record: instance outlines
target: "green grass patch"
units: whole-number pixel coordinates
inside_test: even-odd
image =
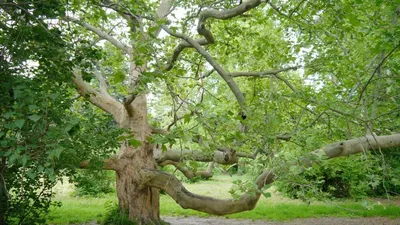
[[[116,196],[106,196],[101,198],[93,198],[73,197],[69,198],[57,199],[57,200],[62,202],[62,206],[58,208],[53,208],[50,213],[48,223],[53,224],[67,224],[82,223],[92,221],[102,221],[107,213],[107,205],[112,204],[109,202],[116,202]]]
[[[338,202],[309,204],[296,202],[290,203],[271,202],[262,197],[255,209],[252,210],[225,216],[225,218],[245,219],[264,220],[275,220],[280,221],[301,218],[335,217],[370,217],[379,216],[393,218],[400,217],[400,207],[395,205],[382,205],[369,203],[368,209],[361,203],[350,202],[338,203]],[[189,217],[187,216],[210,217],[210,215],[205,213],[199,212],[193,210],[183,209],[178,205],[177,205],[173,199],[168,196],[163,196],[161,206],[161,214],[167,216],[182,216]]]
[[[324,203],[318,202],[307,204],[297,200],[293,200],[283,197],[272,189],[272,197],[268,198],[261,197],[255,209],[248,211],[226,216],[226,218],[264,220],[275,220],[279,221],[300,218],[339,217],[369,217],[380,216],[392,218],[396,218],[400,217],[400,206],[391,204],[381,204],[375,201],[366,202],[342,201],[333,201]],[[48,223],[53,224],[63,224],[82,223],[92,221],[102,221],[106,215],[108,206],[116,204],[117,200],[115,194],[106,195],[102,197],[98,198],[70,197],[74,187],[62,185],[57,192],[56,200],[61,201],[64,205],[60,208],[55,208],[51,211]],[[195,193],[221,198],[230,198],[228,191],[230,189],[232,180],[245,178],[236,176],[232,177],[226,176],[217,176],[212,180],[206,181],[202,181],[192,184],[185,184],[186,188]],[[161,216],[187,216],[210,217],[208,214],[186,209],[182,209],[172,198],[167,195],[162,195],[160,200],[161,202]]]

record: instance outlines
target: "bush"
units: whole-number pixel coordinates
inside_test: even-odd
[[[345,158],[341,158],[318,162],[309,168],[303,168],[300,166],[292,166],[288,169],[291,173],[283,172],[279,175],[279,180],[275,183],[279,191],[292,198],[296,198],[309,201],[314,199],[329,198],[353,198],[357,199],[370,196],[388,195],[386,194],[397,195],[400,193],[400,167],[398,151],[388,151],[384,154],[371,152],[364,155],[355,155]]]
[[[93,170],[83,170],[78,172],[75,178],[76,196],[89,196],[98,197],[104,194],[115,192],[115,175],[113,171]]]
[[[104,220],[102,224],[105,225],[134,225],[136,224],[132,221],[130,221],[128,215],[125,213],[120,213],[120,210],[118,209],[118,205],[113,204],[109,204],[107,207],[107,213]]]
[[[380,164],[380,175],[378,178],[375,176],[370,176],[369,179],[379,181],[379,182],[374,185],[371,190],[368,194],[371,196],[385,196],[389,195],[396,196],[400,196],[400,148],[396,148],[381,152],[379,151],[373,151],[372,154],[377,157],[382,159]]]
[[[322,161],[313,165],[312,167],[304,169],[300,166],[291,166],[289,169],[290,173],[282,174],[276,183],[278,190],[290,197],[309,201],[312,200],[326,198],[360,198],[367,195],[370,188],[367,181],[367,175],[371,173],[371,165],[376,163],[370,159],[368,163],[367,163],[359,158],[361,156],[355,156],[343,159],[334,159],[327,161]]]

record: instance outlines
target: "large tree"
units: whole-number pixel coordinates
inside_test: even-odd
[[[159,190],[163,190],[183,207],[218,215],[223,215],[253,209],[261,195],[261,189],[275,180],[278,173],[293,165],[312,166],[313,160],[326,159],[374,150],[388,149],[400,146],[399,121],[398,61],[399,31],[397,20],[399,8],[394,2],[368,1],[296,1],[286,2],[253,0],[243,1],[119,1],[106,0],[102,1],[51,1],[54,5],[64,9],[57,19],[47,20],[41,11],[32,9],[52,10],[34,2],[0,1],[0,7],[14,19],[19,14],[27,14],[38,19],[48,27],[59,27],[73,66],[65,68],[65,73],[70,73],[77,92],[86,100],[112,116],[124,133],[121,137],[119,152],[103,160],[102,169],[115,170],[117,177],[117,192],[120,211],[139,224],[161,224],[159,212]],[[222,200],[190,193],[175,176],[159,170],[158,165],[172,165],[189,177],[198,176],[210,177],[213,163],[228,164],[236,163],[240,157],[255,158],[258,154],[267,155],[273,160],[278,160],[277,149],[286,143],[275,144],[272,149],[271,141],[288,141],[289,148],[307,149],[310,153],[270,169],[261,170],[251,193],[244,193],[239,198]],[[185,159],[212,163],[207,171],[191,171],[184,163]],[[91,168],[93,160],[87,159],[80,164],[82,168]],[[309,138],[317,140],[310,144]],[[2,26],[10,26],[5,21]],[[148,99],[153,107],[148,107]]]

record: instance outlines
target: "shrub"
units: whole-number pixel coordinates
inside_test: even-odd
[[[110,171],[96,170],[83,170],[78,172],[75,178],[76,195],[81,196],[89,196],[98,197],[104,194],[110,193],[115,191],[115,176],[114,172]]]
[[[107,204],[107,213],[104,220],[102,224],[105,225],[134,225],[136,224],[132,221],[130,221],[128,215],[125,213],[121,213],[119,209],[118,210],[118,205],[113,204],[109,204],[108,206]]]
[[[311,168],[303,168],[300,166],[292,166],[288,169],[291,173],[281,173],[276,184],[278,190],[290,197],[309,201],[314,199],[329,198],[362,198],[368,196],[372,196],[392,194],[398,194],[400,190],[398,177],[400,176],[400,164],[396,154],[392,153],[386,153],[386,157],[380,154],[370,153],[363,155],[356,155],[346,158],[336,159],[325,161],[325,160],[315,163]],[[386,170],[385,168],[391,168]]]

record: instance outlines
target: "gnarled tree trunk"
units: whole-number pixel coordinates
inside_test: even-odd
[[[120,212],[128,214],[130,219],[135,221],[139,224],[162,224],[159,213],[159,190],[155,188],[143,185],[142,171],[145,169],[156,169],[157,165],[153,158],[153,145],[147,141],[147,137],[151,134],[151,130],[147,120],[147,104],[145,95],[140,95],[135,98],[131,104],[133,110],[123,110],[115,116],[120,127],[129,130],[128,136],[133,134],[133,138],[141,142],[140,146],[136,147],[131,146],[128,139],[121,145],[120,152],[117,161],[118,166],[115,168],[117,176],[117,192]]]
[[[117,184],[117,190],[116,188],[119,204],[120,212],[128,214],[130,219],[135,221],[139,224],[161,224],[159,212],[159,189],[147,187],[142,185],[142,181],[141,172],[143,168],[155,168],[155,165],[152,160],[143,153],[147,151],[147,145],[143,148],[135,149],[135,153],[131,159],[124,161],[127,163],[121,169],[116,171],[117,179],[116,186]]]

